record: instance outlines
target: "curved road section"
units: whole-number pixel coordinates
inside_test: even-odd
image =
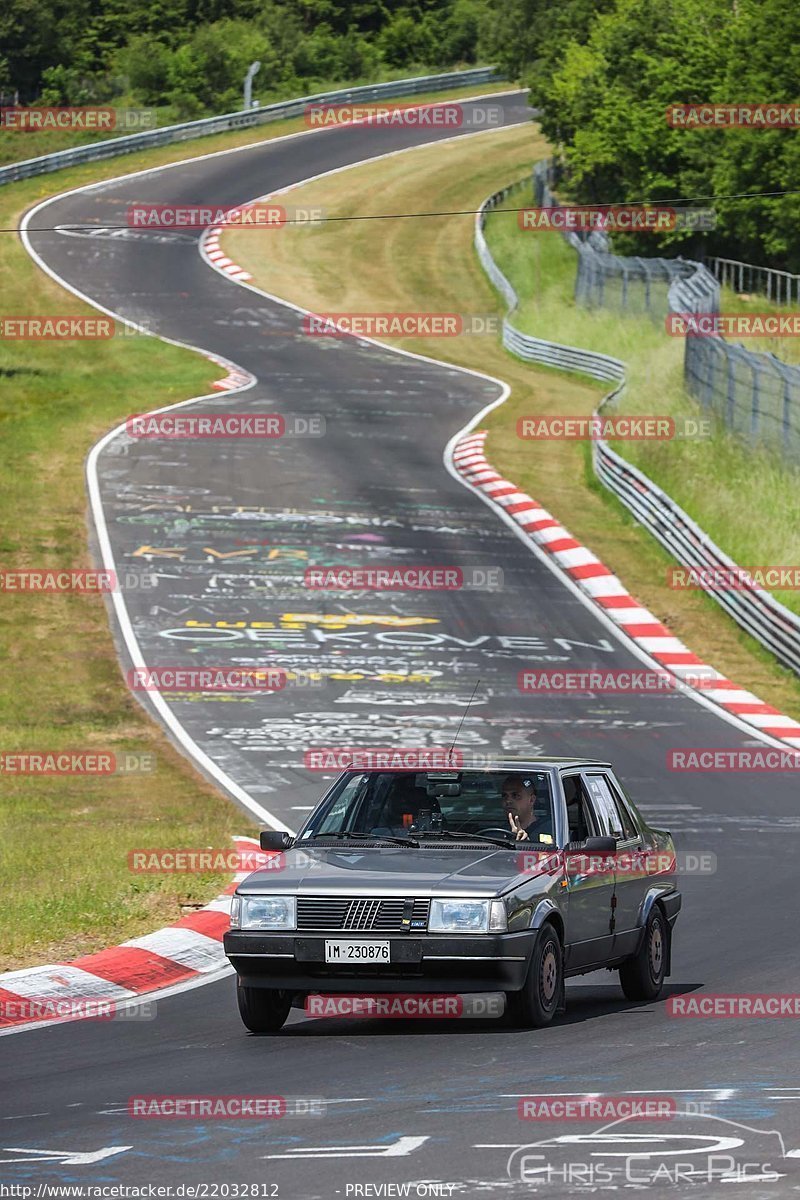
[[[454,434],[503,393],[500,382],[360,341],[309,337],[300,312],[209,270],[192,235],[111,235],[133,203],[234,205],[336,168],[454,134],[453,129],[356,127],[295,136],[106,182],[47,202],[29,220],[29,246],[46,269],[106,310],[225,359],[253,378],[245,390],[201,399],[176,412],[281,414],[297,435],[276,439],[150,440],[112,434],[95,454],[95,533],[121,573],[152,572],[153,588],[128,587],[116,615],[124,667],[277,666],[290,673],[286,687],[273,694],[136,693],[203,769],[251,814],[295,828],[332,772],[309,768],[308,753],[343,747],[447,748],[477,681],[481,682],[458,739],[465,753],[593,755],[612,760],[650,820],[672,829],[680,849],[717,856],[714,874],[686,873],[668,994],[793,992],[797,958],[794,855],[800,829],[794,781],[787,775],[700,775],[668,772],[667,753],[678,747],[753,748],[754,736],[682,694],[547,698],[519,694],[516,676],[525,667],[640,669],[641,657],[444,468],[442,452]],[[792,1068],[799,1042],[792,1020],[682,1020],[669,1017],[664,1002],[640,1007],[625,1002],[612,974],[572,983],[567,1016],[545,1032],[515,1033],[484,1022],[427,1024],[292,1018],[279,1038],[247,1038],[238,1021],[230,978],[162,1001],[153,1022],[81,1022],[4,1039],[0,1161],[12,1182],[260,1184],[259,1195],[286,1198],[406,1194],[528,1193],[515,1151],[546,1138],[561,1174],[549,1194],[586,1191],[567,1160],[592,1158],[603,1121],[542,1125],[518,1118],[518,1098],[547,1092],[669,1095],[684,1113],[669,1133],[703,1182],[709,1148],[728,1146],[766,1161],[765,1130],[781,1133],[784,1152],[800,1143]],[[369,564],[459,568],[473,586],[447,591],[334,593],[305,586],[306,568]],[[287,1096],[298,1115],[280,1120],[147,1120],[128,1114],[132,1097],[170,1094]],[[509,121],[526,119],[521,94],[498,97]],[[579,1132],[596,1139],[579,1154],[557,1138]],[[796,1159],[788,1156],[774,1169],[791,1176]],[[91,239],[73,236],[78,226],[97,227]]]

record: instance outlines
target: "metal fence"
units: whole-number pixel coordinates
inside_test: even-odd
[[[468,70],[411,78],[385,83],[336,90],[276,103],[258,108],[211,117],[87,144],[0,167],[0,185],[51,172],[74,165],[228,131],[254,127],[274,121],[303,115],[307,107],[312,104],[361,102],[410,96],[425,92],[443,91],[456,86],[480,85],[502,79],[503,75],[494,67],[483,67]]]
[[[788,462],[800,464],[800,369],[786,364],[770,354],[755,353],[716,337],[690,337],[686,338],[684,370],[687,388],[705,407],[711,409],[733,433],[756,444],[779,449]]]
[[[610,240],[603,231],[595,230],[585,236],[572,232],[565,236],[578,254],[575,294],[576,302],[585,307],[609,308],[631,315],[649,315],[662,321],[674,307],[671,301],[675,285],[685,285],[686,311],[718,311],[719,285],[703,265],[692,260],[619,256],[612,253]],[[534,203],[538,206],[551,206],[559,204],[551,189],[550,166],[546,161],[534,165],[533,176]]]
[[[715,267],[714,274],[703,264],[692,260],[627,258],[610,253],[608,237],[597,230],[584,239],[573,233],[567,237],[578,253],[575,300],[588,307],[605,307],[635,315],[647,314],[661,320],[669,313],[718,313],[720,308],[720,279],[740,288],[759,282],[775,299],[779,288],[784,296],[799,277],[722,259],[708,260]],[[781,452],[788,462],[800,465],[800,368],[782,362],[772,354],[754,351],[716,336],[689,336],[685,336],[684,375],[687,391],[732,432],[748,442]],[[546,163],[534,167],[534,194],[538,204],[554,204]]]
[[[794,301],[800,301],[800,275],[766,267],[718,257],[705,257],[703,262],[720,283],[731,288],[741,294],[763,294],[769,300],[779,304],[790,304]]]
[[[739,568],[712,540],[687,513],[642,472],[629,463],[600,438],[593,442],[593,467],[599,479],[682,566],[739,572]],[[520,302],[515,289],[491,256],[484,230],[488,213],[507,199],[519,184],[496,193],[483,203],[476,217],[474,239],[477,255],[492,282],[510,307],[503,324],[503,346],[525,360],[579,372],[604,380],[617,380],[617,386],[603,398],[597,412],[614,403],[624,388],[625,364],[620,360],[579,348],[535,338],[516,329],[509,318]],[[738,624],[774,654],[782,664],[800,675],[800,619],[762,588],[709,593]],[[676,283],[691,290],[694,279],[695,293],[678,297],[683,312],[691,300],[701,302],[705,281],[691,276]],[[711,341],[725,348],[721,339],[690,339],[697,346]]]

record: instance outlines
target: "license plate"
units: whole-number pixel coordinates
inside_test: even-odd
[[[390,941],[334,940],[325,940],[325,962],[330,963],[339,963],[390,962]]]

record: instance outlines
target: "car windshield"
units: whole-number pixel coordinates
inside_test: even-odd
[[[528,840],[549,846],[555,843],[552,794],[548,772],[504,771],[396,772],[352,772],[341,779],[323,805],[313,814],[300,840],[329,837],[406,837],[423,840],[452,841],[452,835],[471,836],[482,835],[502,841]]]

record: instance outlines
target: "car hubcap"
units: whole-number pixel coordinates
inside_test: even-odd
[[[650,968],[652,977],[657,980],[660,976],[663,962],[663,936],[660,922],[656,922],[652,925],[650,940]]]
[[[550,942],[546,947],[543,957],[541,969],[541,993],[544,1004],[549,1007],[556,994],[558,978],[558,965],[554,945]]]

